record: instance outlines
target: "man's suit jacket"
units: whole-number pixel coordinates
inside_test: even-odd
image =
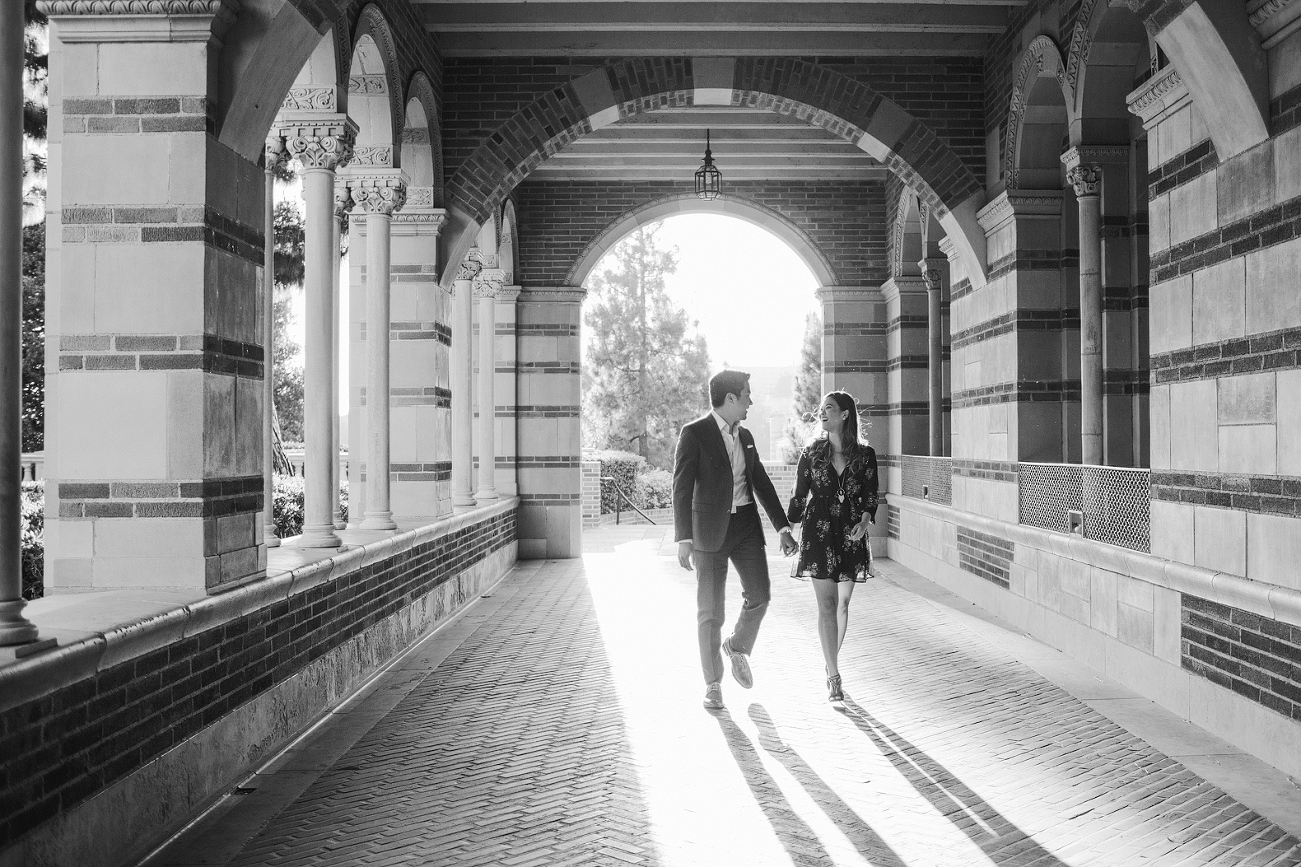
[[[727,447],[714,417],[711,413],[684,426],[679,437],[674,467],[673,498],[676,542],[691,538],[694,548],[709,552],[721,550],[730,520],[733,495],[733,473]],[[772,483],[757,453],[751,433],[738,425],[739,438],[745,457],[747,487],[752,499],[763,506],[775,528],[780,529],[789,525]]]

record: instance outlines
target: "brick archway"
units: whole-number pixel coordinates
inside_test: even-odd
[[[591,271],[610,248],[638,226],[676,215],[698,213],[720,214],[740,219],[769,231],[789,246],[814,275],[820,286],[839,285],[839,279],[832,264],[806,232],[778,212],[759,203],[737,196],[725,196],[710,202],[703,202],[690,191],[651,200],[625,212],[607,225],[593,237],[575,259],[566,276],[564,285],[582,286]]]
[[[928,204],[960,252],[973,285],[984,285],[986,239],[974,216],[984,201],[984,188],[962,161],[929,127],[868,86],[822,66],[791,58],[634,58],[593,71],[543,95],[503,124],[471,154],[448,184],[450,230],[445,233],[443,284],[448,285],[481,225],[508,194],[538,165],[582,136],[633,115],[675,105],[745,106],[797,117],[856,145],[891,169]]]

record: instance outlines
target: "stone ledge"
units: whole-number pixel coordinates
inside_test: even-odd
[[[891,497],[889,505],[900,510],[910,510],[935,519],[966,526],[1035,549],[1049,551],[1056,555],[1147,582],[1151,584],[1255,613],[1301,628],[1301,592],[1225,573],[1221,573],[1082,538],[1004,521],[911,498]]]
[[[267,577],[209,596],[190,591],[134,589],[58,595],[30,603],[23,613],[39,627],[41,636],[58,637],[59,647],[14,661],[0,662],[0,712],[42,697],[110,667],[139,657],[182,638],[228,623],[259,609],[428,542],[515,510],[519,498],[508,498],[486,508],[480,508],[388,536],[378,532],[341,531],[346,539],[355,539],[360,543],[340,550],[296,548],[290,540],[269,552]]]

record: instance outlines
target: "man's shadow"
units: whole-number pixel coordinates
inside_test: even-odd
[[[782,845],[796,864],[818,863],[830,865],[836,863],[815,832],[790,804],[776,782],[766,770],[751,740],[733,721],[727,710],[715,714],[722,733],[756,803],[760,807]],[[888,867],[907,867],[897,855],[817,774],[807,763],[782,742],[766,711],[758,705],[750,705],[750,715],[760,727],[760,743],[764,750],[778,759],[838,826],[859,852],[873,864]]]
[[[876,747],[911,785],[975,844],[996,864],[1034,865],[1038,867],[1068,867],[1063,862],[1023,831],[926,753],[882,723],[847,696],[844,703],[844,715],[873,742]]]

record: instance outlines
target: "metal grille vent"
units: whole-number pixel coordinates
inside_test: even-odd
[[[1145,552],[1150,550],[1150,470],[1065,464],[1020,463],[1018,469],[1019,515],[1020,523],[1065,533],[1073,531],[1072,511],[1083,515],[1083,534],[1086,538]]]

